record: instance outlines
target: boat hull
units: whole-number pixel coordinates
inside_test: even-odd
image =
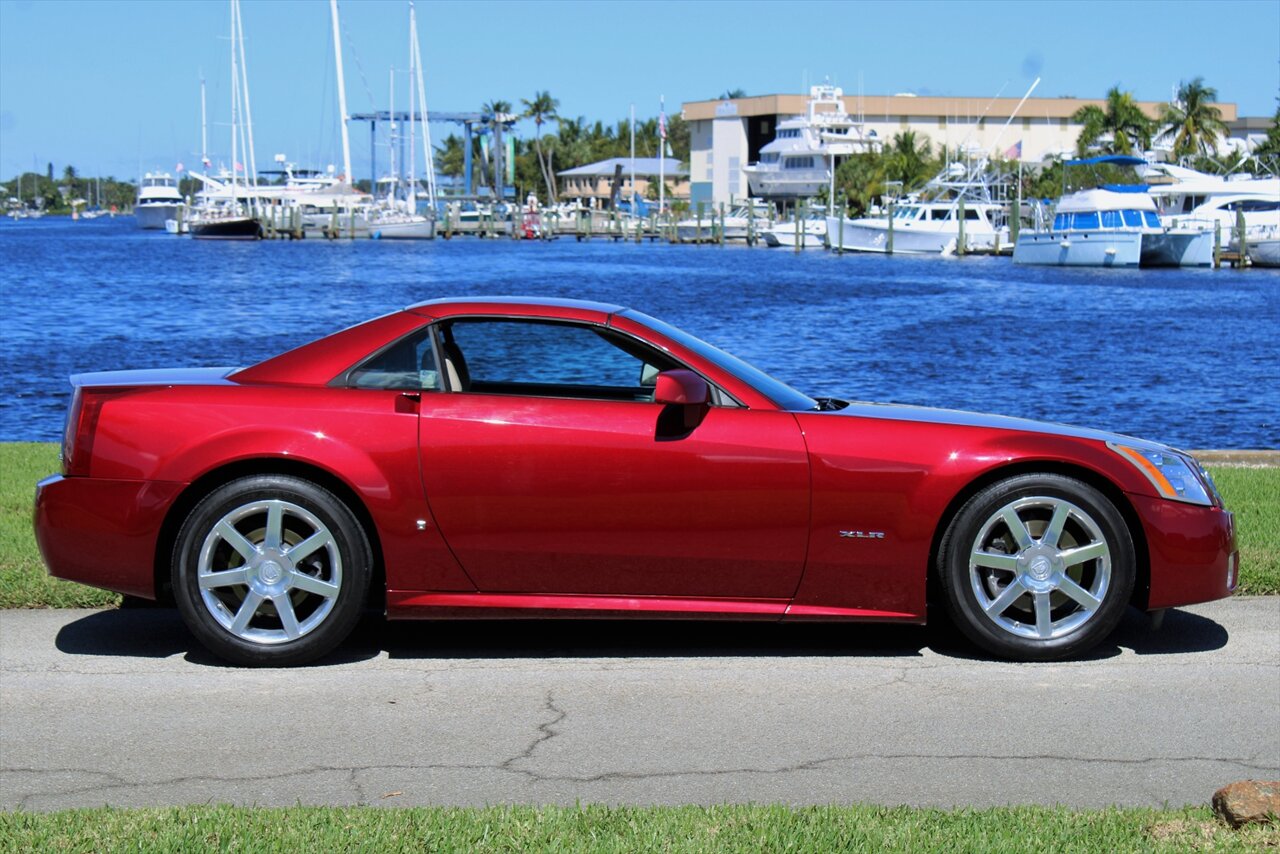
[[[1142,258],[1144,234],[1137,231],[1127,232],[1123,231],[1083,232],[1024,232],[1020,234],[1013,253],[1013,263],[1026,265],[1101,267],[1138,267]]]
[[[794,223],[781,224],[771,229],[763,231],[761,235],[763,242],[770,247],[796,248],[797,244],[803,249],[822,249],[826,244],[826,227],[825,222],[809,221],[798,234]]]
[[[1213,258],[1213,232],[1205,230],[1170,229],[1159,233],[1147,233],[1143,235],[1141,250],[1141,266],[1151,267],[1190,266],[1211,266]]]
[[[166,220],[178,218],[183,206],[181,203],[149,203],[136,205],[134,209],[134,215],[139,229],[150,230],[165,230]]]
[[[1280,267],[1280,238],[1271,238],[1248,243],[1248,252],[1251,263],[1256,266],[1272,268]]]
[[[375,222],[369,224],[369,236],[374,239],[394,240],[401,239],[429,240],[435,238],[436,226],[435,220],[430,218],[419,221],[382,223]]]
[[[889,230],[885,221],[844,220],[842,225],[839,217],[828,217],[827,222],[827,238],[830,246],[848,252],[889,253]],[[939,254],[954,245],[957,235],[951,232],[914,230],[894,225],[892,252],[896,254]],[[973,238],[967,238],[966,243],[971,248],[975,246]]]
[[[189,234],[196,239],[241,240],[256,240],[261,238],[262,234],[261,226],[256,219],[249,217],[232,218],[192,222],[189,226]]]
[[[709,219],[700,226],[687,224],[678,224],[676,229],[677,239],[681,242],[705,242],[713,240],[717,231]],[[745,224],[738,225],[728,221],[723,227],[723,240],[728,241],[748,241],[749,226]],[[757,227],[757,234],[759,234],[759,227]]]

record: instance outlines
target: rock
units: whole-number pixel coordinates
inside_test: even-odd
[[[1252,823],[1275,822],[1280,814],[1280,781],[1260,781],[1248,780],[1229,784],[1216,791],[1212,799],[1212,808],[1217,815],[1234,827]]]

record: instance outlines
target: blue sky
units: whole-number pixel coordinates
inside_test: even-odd
[[[1143,100],[1166,100],[1178,81],[1201,75],[1244,115],[1272,115],[1280,88],[1280,0],[1121,2],[910,2],[784,2],[575,2],[569,0],[420,2],[418,12],[429,109],[465,111],[498,97],[516,103],[543,88],[559,99],[561,114],[611,122],[625,118],[632,102],[639,116],[654,115],[663,94],[669,110],[738,87],[754,94],[803,91],[803,85],[829,78],[848,92],[897,93],[974,97],[1021,94],[1037,74],[1043,78],[1037,96],[1100,97],[1116,83]],[[134,178],[139,170],[197,165],[199,147],[199,76],[207,78],[210,148],[216,159],[229,149],[229,7],[226,0],[95,0],[0,0],[0,181],[52,161],[58,174],[70,162],[82,173]],[[241,0],[259,167],[278,152],[311,167],[340,161],[328,3],[321,0]],[[407,67],[407,1],[346,0],[340,3],[350,112],[386,109],[389,69]],[[353,126],[354,172],[367,175],[367,125]],[[401,107],[406,76],[396,81]],[[450,126],[434,125],[433,134],[444,135]]]

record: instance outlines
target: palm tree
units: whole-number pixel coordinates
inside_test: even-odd
[[[744,89],[738,88],[735,88],[724,91],[720,96],[720,100],[729,100],[740,99],[748,97]]]
[[[1217,101],[1217,89],[1204,85],[1203,77],[1197,77],[1189,82],[1180,83],[1174,103],[1164,105],[1159,121],[1164,127],[1158,138],[1164,139],[1172,137],[1173,143],[1172,151],[1175,157],[1199,154],[1207,155],[1216,151],[1218,138],[1228,136],[1229,130],[1221,117],[1221,111],[1211,103]]]
[[[931,145],[927,139],[918,141],[915,131],[906,130],[895,135],[886,154],[887,175],[891,180],[902,181],[904,191],[910,191],[916,189],[932,175],[934,170],[929,162],[931,155]]]
[[[493,99],[481,105],[481,112],[488,122],[498,121],[497,117],[510,114],[512,110],[511,102],[500,99]],[[499,193],[498,177],[495,173],[494,181],[490,182],[488,172],[488,165],[485,158],[481,156],[480,160],[481,174],[481,183],[493,187],[495,193]]]
[[[558,150],[562,159],[561,168],[566,169],[583,165],[589,161],[591,154],[591,146],[587,134],[586,119],[580,116],[575,119],[557,118],[558,130],[557,134]]]
[[[1103,148],[1109,153],[1132,154],[1136,145],[1140,151],[1151,146],[1152,122],[1142,111],[1131,93],[1122,91],[1116,85],[1107,92],[1105,109],[1096,105],[1087,105],[1073,114],[1072,121],[1083,125],[1077,144],[1079,154],[1084,155],[1090,146],[1097,142],[1105,135],[1110,134],[1113,140]]]
[[[549,203],[554,203],[557,199],[557,194],[554,182],[543,156],[541,141],[542,125],[548,121],[557,119],[558,100],[553,98],[548,91],[536,91],[533,100],[521,99],[526,111],[521,116],[534,119],[536,132],[535,141],[535,148],[541,171],[548,190]]]
[[[493,117],[502,114],[509,114],[512,109],[511,103],[505,100],[499,99],[493,99],[481,105],[481,112],[488,117]]]

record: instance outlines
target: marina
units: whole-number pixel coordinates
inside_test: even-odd
[[[5,334],[0,341],[0,381],[11,392],[0,401],[0,440],[56,440],[62,431],[71,374],[101,369],[248,364],[374,315],[429,298],[501,293],[600,300],[625,304],[666,318],[808,393],[991,412],[1109,428],[1186,447],[1275,447],[1280,440],[1280,399],[1271,358],[1280,334],[1280,292],[1274,272],[1237,273],[1203,268],[1105,269],[1019,266],[1002,257],[893,256],[709,245],[593,238],[586,240],[438,239],[432,241],[322,240],[235,242],[198,241],[136,229],[127,216],[83,222],[47,217],[0,223],[0,261],[7,285],[0,292]]]

